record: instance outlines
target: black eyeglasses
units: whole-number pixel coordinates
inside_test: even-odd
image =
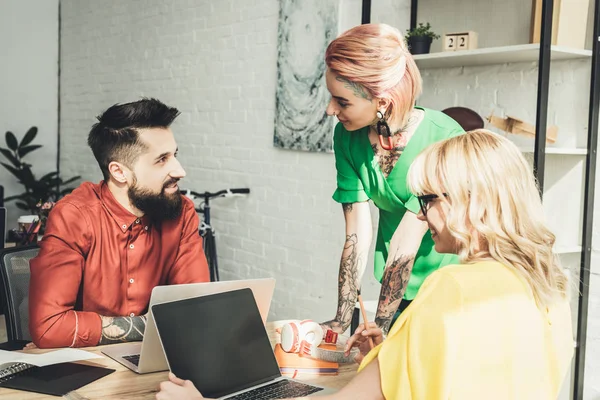
[[[429,194],[425,195],[417,196],[423,216],[427,216],[427,211],[429,207],[429,203],[430,203],[436,199],[440,197],[439,196],[435,194]],[[445,193],[442,194],[446,197],[449,196]]]

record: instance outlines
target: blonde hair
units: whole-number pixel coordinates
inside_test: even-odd
[[[420,73],[412,56],[409,52],[403,37],[399,30],[385,24],[364,24],[355,27],[343,33],[329,44],[325,56],[326,63],[331,72],[354,83],[362,85],[373,97],[390,99],[390,105],[386,111],[385,116],[390,125],[400,127],[404,126],[422,89],[422,81]]]
[[[539,305],[549,306],[558,298],[566,296],[567,279],[560,267],[557,256],[552,251],[556,236],[547,228],[537,184],[529,165],[517,147],[509,140],[488,130],[478,129],[435,144],[427,148],[418,156],[410,167],[408,179],[410,190],[416,194],[436,194],[451,204],[446,218],[446,226],[458,243],[460,262],[469,263],[491,258],[517,271],[528,282]],[[473,230],[483,241],[483,249],[476,250]]]

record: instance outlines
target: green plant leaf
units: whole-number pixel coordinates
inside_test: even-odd
[[[18,142],[15,136],[12,132],[8,131],[6,133],[6,142],[9,149],[13,150],[17,150],[18,148]]]
[[[15,168],[5,163],[0,163],[0,165],[4,166],[8,171],[12,173],[15,177],[21,181],[23,176],[22,171],[24,170]]]
[[[17,202],[16,205],[19,209],[25,210],[29,211],[30,210],[29,206],[25,203],[21,202]]]
[[[38,128],[34,126],[33,125],[27,132],[21,141],[19,146],[22,147],[27,145],[33,141],[36,136],[38,132]]]
[[[21,180],[24,185],[26,189],[31,188],[35,186],[37,182],[31,170],[27,165],[26,167],[25,167],[21,170],[22,174],[21,176]]]
[[[4,198],[5,203],[6,202],[22,198],[24,194],[19,194],[21,195],[15,195]]]
[[[52,172],[51,172],[43,176],[38,180],[42,181],[48,181],[55,176],[58,175],[58,172],[56,171]]]
[[[20,167],[20,163],[18,159],[14,156],[12,152],[7,149],[1,148],[0,149],[0,153],[6,157],[14,166],[18,168]]]
[[[20,147],[18,151],[20,157],[22,158],[29,153],[43,146],[41,145],[29,145],[31,146]]]

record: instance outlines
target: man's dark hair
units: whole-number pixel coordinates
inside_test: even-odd
[[[88,137],[88,143],[99,165],[105,180],[109,180],[109,172],[108,167],[109,163],[115,161],[120,162],[131,168],[141,153],[145,150],[145,146],[139,139],[139,130],[146,128],[168,128],[180,113],[178,109],[166,105],[156,99],[150,98],[144,98],[138,101],[124,104],[116,104],[107,109],[103,114],[97,117],[99,122],[93,125]]]

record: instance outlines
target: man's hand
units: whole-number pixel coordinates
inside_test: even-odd
[[[156,395],[156,400],[190,400],[205,399],[191,381],[178,378],[171,372],[169,372],[169,381],[161,382],[159,386],[160,391]]]
[[[349,338],[345,347],[345,355],[348,356],[352,347],[358,347],[360,351],[359,355],[356,356],[355,361],[358,363],[362,362],[363,358],[369,353],[371,349],[368,340],[369,337],[371,337],[375,346],[376,346],[382,343],[384,339],[382,330],[372,321],[366,329],[364,323],[359,325],[355,331],[354,335]]]
[[[26,344],[22,350],[28,350],[35,349],[39,348],[32,342],[30,342]]]

